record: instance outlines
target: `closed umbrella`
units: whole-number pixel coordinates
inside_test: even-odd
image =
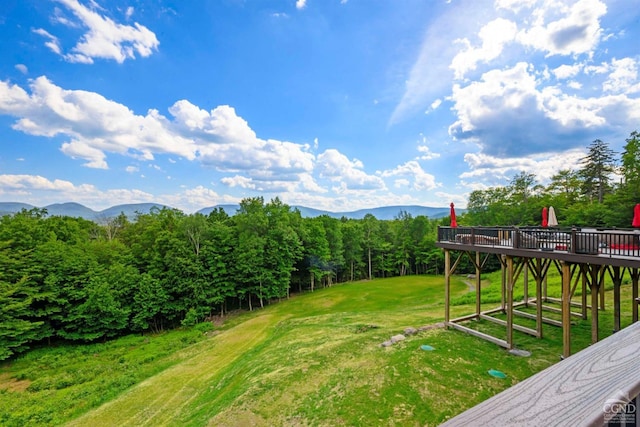
[[[450,213],[451,223],[451,227],[457,227],[457,223],[455,210],[454,207],[454,203],[451,203],[450,206]]]
[[[548,218],[548,212],[547,207],[543,207],[542,212],[542,227],[546,228],[548,225],[548,221],[547,216]]]
[[[634,208],[634,214],[632,223],[632,227],[640,227],[640,203],[638,204],[636,204]]]
[[[550,227],[554,227],[558,226],[558,222],[556,216],[554,208],[551,206],[550,205],[548,212],[548,226]]]

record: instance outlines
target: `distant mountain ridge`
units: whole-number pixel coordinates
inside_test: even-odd
[[[298,209],[303,217],[314,217],[325,215],[335,218],[363,219],[368,213],[380,220],[390,220],[398,217],[402,211],[414,217],[419,216],[426,216],[432,219],[442,218],[448,216],[450,211],[449,207],[430,207],[414,205],[380,207],[344,212],[334,212],[299,206],[291,206],[292,209]],[[68,202],[70,203],[54,204],[40,207],[47,210],[49,216],[62,216],[79,217],[94,221],[115,217],[123,213],[131,220],[139,213],[144,214],[149,213],[153,208],[161,209],[169,206],[153,203],[126,204],[118,205],[99,211],[95,211],[78,203]],[[25,203],[11,202],[0,202],[0,216],[17,213],[24,209],[33,209],[37,207]],[[240,206],[236,204],[226,204],[200,209],[197,213],[207,215],[213,210],[217,208],[224,210],[230,216],[235,214]],[[457,210],[459,214],[466,210]]]

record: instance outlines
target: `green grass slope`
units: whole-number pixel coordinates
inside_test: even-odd
[[[414,276],[339,285],[299,296],[263,309],[230,318],[215,335],[205,336],[197,331],[178,331],[151,337],[128,337],[109,343],[57,349],[38,349],[0,368],[0,425],[149,426],[309,426],[436,425],[559,360],[561,349],[561,330],[546,325],[542,341],[516,332],[517,347],[533,352],[530,358],[517,357],[490,343],[459,332],[435,328],[418,333],[386,349],[379,344],[406,328],[430,325],[443,321],[443,277]],[[470,288],[460,278],[453,282],[454,315],[473,312],[465,300]],[[589,321],[576,321],[575,351],[589,343]],[[484,323],[477,326],[500,336],[504,329]],[[486,373],[491,368],[507,373],[507,379],[495,379]],[[434,347],[434,351],[422,351],[423,343]],[[604,330],[611,327],[604,318],[601,323]]]

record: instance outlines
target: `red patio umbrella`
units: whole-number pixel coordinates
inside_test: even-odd
[[[542,212],[542,227],[546,228],[548,225],[548,209],[547,207],[543,207]]]
[[[451,223],[451,227],[457,227],[457,223],[455,210],[454,207],[454,203],[451,203],[450,206],[450,213]]]
[[[640,203],[638,204],[636,204],[634,208],[634,214],[632,222],[632,227],[640,227]]]

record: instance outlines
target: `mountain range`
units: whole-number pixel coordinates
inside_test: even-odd
[[[334,212],[310,208],[302,206],[291,206],[292,209],[298,209],[303,217],[314,217],[325,215],[336,218],[362,219],[369,213],[380,220],[390,220],[396,218],[401,212],[405,212],[414,217],[422,215],[434,219],[448,216],[450,212],[449,207],[429,207],[412,205],[404,206],[388,206],[344,212]],[[77,203],[69,203],[55,204],[39,207],[46,210],[49,216],[61,216],[80,217],[85,219],[98,221],[102,219],[115,217],[123,213],[130,219],[134,219],[138,213],[144,214],[150,212],[154,208],[161,209],[168,206],[152,203],[130,204],[117,205],[100,211],[96,211]],[[30,210],[38,207],[29,204],[12,202],[0,202],[0,216],[16,213],[23,209]],[[216,208],[221,208],[229,215],[234,215],[239,208],[238,204],[226,204],[203,208],[197,212],[206,215]],[[458,210],[462,214],[465,210]]]

